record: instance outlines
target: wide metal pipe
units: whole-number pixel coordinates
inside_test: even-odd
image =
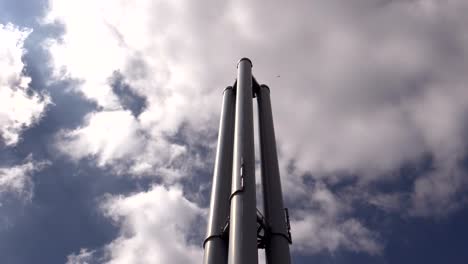
[[[285,212],[282,195],[280,176],[278,162],[272,111],[269,88],[265,85],[261,85],[257,94],[259,122],[261,165],[261,173],[264,199],[264,212],[266,221],[269,228],[269,239],[267,239],[265,250],[266,252],[266,259],[268,264],[287,264],[291,263],[289,245],[289,231],[287,225]]]
[[[256,220],[255,171],[253,119],[253,110],[252,101],[253,96],[252,81],[252,64],[249,59],[243,58],[238,62],[236,98],[234,145],[232,180],[230,220],[228,264],[254,264],[258,263]]]
[[[232,163],[233,155],[234,126],[235,114],[235,92],[233,88],[229,86],[224,91],[222,107],[218,137],[218,141],[213,178],[207,236],[204,243],[204,264],[227,264],[228,246],[227,235],[225,238],[222,233],[228,219],[229,211],[229,200],[231,188]]]

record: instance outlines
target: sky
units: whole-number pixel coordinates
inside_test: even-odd
[[[464,0],[334,0],[288,1],[87,0],[77,1],[51,0],[0,0],[0,260],[7,264],[49,263],[54,264],[201,263],[223,90],[235,81],[237,61],[242,57],[250,57],[256,79],[270,86],[284,200],[290,212],[292,240],[291,250],[293,263],[377,263],[465,263],[468,258],[468,74],[468,2]]]

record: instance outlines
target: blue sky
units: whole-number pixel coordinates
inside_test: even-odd
[[[270,86],[285,203],[291,214],[293,263],[465,263],[468,256],[467,157],[468,107],[468,33],[468,4],[464,1],[407,0],[257,1],[126,1],[0,0],[0,256],[4,264],[38,263],[201,263],[203,251],[201,247],[204,237],[223,88],[233,83],[239,57],[251,57],[256,78]]]

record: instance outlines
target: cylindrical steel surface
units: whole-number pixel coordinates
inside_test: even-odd
[[[228,241],[220,235],[228,219],[229,211],[229,199],[231,188],[232,162],[233,152],[234,129],[235,111],[235,93],[232,87],[227,87],[224,92],[221,116],[220,121],[217,150],[213,177],[211,198],[207,234],[207,238],[204,244],[204,264],[227,264]]]
[[[256,207],[255,184],[255,161],[254,157],[253,112],[252,105],[253,97],[251,63],[250,59],[242,58],[238,64],[235,121],[234,144],[231,199],[230,222],[229,243],[228,264],[254,264],[258,263],[257,239],[256,228]]]
[[[281,185],[278,162],[271,103],[270,100],[270,91],[267,86],[261,85],[257,95],[258,106],[259,122],[261,165],[261,173],[264,199],[264,211],[266,222],[270,229],[270,237],[267,241],[265,250],[268,264],[287,264],[291,263],[289,247],[288,232],[283,203]]]

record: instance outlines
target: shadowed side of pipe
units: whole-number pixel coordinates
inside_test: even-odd
[[[233,152],[234,129],[235,111],[235,93],[234,88],[229,86],[224,91],[218,138],[216,157],[213,178],[209,218],[208,223],[207,236],[204,243],[204,264],[227,264],[228,250],[228,244],[227,237],[223,236],[223,229],[229,216],[229,199],[231,188],[232,162]]]
[[[253,107],[252,100],[253,96],[252,81],[252,64],[249,59],[243,58],[238,62],[235,120],[234,145],[232,180],[230,220],[228,260],[228,264],[254,264],[258,263],[257,239],[256,224],[257,226],[256,209],[255,182],[254,134],[253,136]]]
[[[264,212],[266,221],[269,228],[269,238],[266,243],[265,249],[266,253],[266,259],[268,264],[291,264],[289,245],[289,234],[283,202],[278,162],[276,146],[275,136],[270,97],[270,89],[265,85],[261,85],[257,94],[259,122],[261,165],[261,172],[264,200]]]

